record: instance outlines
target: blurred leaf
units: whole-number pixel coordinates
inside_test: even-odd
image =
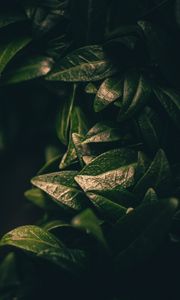
[[[1,40],[0,49],[0,73],[2,73],[2,72],[8,63],[16,54],[18,52],[26,46],[31,40],[31,38],[27,36],[24,36],[20,35],[22,36],[17,36],[6,39],[4,40],[6,41]]]
[[[41,209],[48,210],[55,210],[55,207],[57,210],[57,208],[52,201],[50,201],[44,192],[43,192],[39,189],[33,188],[31,189],[26,191],[24,195],[25,195],[25,197],[35,205],[41,208]]]
[[[87,209],[83,211],[83,212],[76,216],[74,218],[72,221],[72,225],[76,228],[86,231],[86,233],[92,235],[96,240],[101,243],[106,250],[107,248],[107,244],[104,237],[102,230],[100,226],[100,222],[97,218],[96,216],[91,209]]]
[[[26,19],[25,15],[18,12],[8,12],[4,13],[0,13],[0,28],[2,28],[14,23],[18,22],[23,21]]]
[[[157,193],[161,195],[166,195],[170,191],[172,183],[172,177],[169,163],[163,150],[161,149],[160,149],[155,156],[154,160],[152,162],[149,167],[144,174],[139,180],[136,184],[133,190],[133,191],[139,195],[143,195],[148,188],[149,187],[150,187],[154,188]]]
[[[27,60],[26,62],[21,64],[17,69],[17,67],[12,70],[4,73],[3,82],[1,83],[6,84],[13,84],[34,79],[45,75],[50,71],[52,67],[53,61],[51,58],[45,57],[35,57],[35,58]]]
[[[3,260],[0,265],[0,291],[4,289],[10,289],[20,284],[17,272],[17,269],[15,255],[14,253],[10,252],[11,253],[7,254]]]
[[[180,97],[177,93],[172,90],[167,88],[163,88],[155,87],[154,90],[155,94],[163,107],[166,111],[169,116],[178,128],[180,129]]]

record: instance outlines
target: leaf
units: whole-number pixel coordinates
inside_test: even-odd
[[[147,201],[127,215],[119,220],[113,228],[115,252],[117,253],[114,264],[118,272],[119,266],[123,270],[137,265],[149,257],[162,242],[170,227],[172,221],[172,217],[176,210],[178,206],[178,200],[174,198],[164,199],[166,200],[156,201]]]
[[[92,155],[90,147],[86,144],[81,143],[84,141],[84,136],[81,135],[76,133],[73,133],[72,135],[72,139],[76,153],[77,156],[81,166],[82,168],[86,162],[85,163],[84,159],[89,161],[94,158]]]
[[[100,155],[92,161],[89,165],[85,166],[81,172],[80,171],[79,175],[90,175],[94,176],[99,175],[108,171],[110,171],[122,167],[120,166],[128,165],[136,161],[137,159],[137,155],[135,151],[129,148],[119,148],[121,149],[116,149],[108,151]]]
[[[155,156],[154,160],[152,162],[149,167],[144,174],[138,181],[133,189],[134,193],[136,193],[140,196],[142,196],[146,191],[149,187],[150,187],[154,188],[157,193],[161,195],[165,195],[170,192],[168,191],[171,189],[172,181],[172,177],[169,163],[163,150],[161,149],[160,149]]]
[[[124,79],[123,94],[122,101],[120,101],[120,109],[118,119],[119,121],[123,121],[131,117],[137,113],[142,107],[146,105],[146,104],[149,99],[151,92],[151,88],[149,84],[142,74],[138,74],[138,72],[131,72],[126,74]]]
[[[45,193],[44,194],[41,190],[34,188],[33,189],[27,190],[24,195],[25,195],[25,197],[35,205],[41,208],[41,209],[48,210],[55,210],[55,207],[57,210],[57,208],[48,198]]]
[[[111,198],[109,199],[95,192],[87,192],[87,195],[94,205],[99,213],[104,217],[106,221],[114,222],[118,220],[122,216],[126,214],[127,208],[126,208],[118,203],[111,201]],[[120,194],[119,197],[120,198],[121,198]]]
[[[149,202],[150,203],[156,201],[160,201],[158,198],[158,197],[154,189],[150,188],[149,188],[146,193],[143,199],[143,203]]]
[[[77,185],[75,181],[74,182],[74,177],[79,172],[73,171],[63,171],[61,172],[56,172],[35,177],[31,180],[32,184],[45,192],[54,199],[56,203],[64,207],[66,207],[76,211],[79,211],[86,207],[87,207],[87,203]]]
[[[89,130],[81,144],[98,143],[111,142],[121,140],[122,138],[119,133],[119,131],[116,124],[109,124],[104,122],[101,122],[96,124]],[[112,127],[109,126],[111,125]],[[113,125],[114,125],[114,129],[113,126]]]
[[[2,73],[2,72],[10,60],[22,49],[31,41],[31,39],[30,37],[21,35],[22,36],[11,37],[7,39],[3,40],[1,40],[0,49],[0,73]]]
[[[136,163],[135,164],[136,154],[134,151],[129,149],[122,148],[120,149],[111,150],[99,156],[86,166],[85,166],[79,174],[74,177],[76,181],[85,192],[94,191],[100,191],[113,190],[119,186],[123,188],[127,188],[131,187],[134,183],[134,179]]]
[[[91,209],[87,209],[83,211],[83,212],[76,216],[74,218],[72,221],[72,225],[76,228],[77,228],[87,232],[85,233],[92,235],[106,250],[107,248],[107,244],[104,237],[102,230],[100,226],[100,222],[97,218],[96,216]]]
[[[154,90],[156,96],[165,110],[176,126],[180,129],[180,97],[176,92],[172,90],[167,88],[155,87]]]
[[[150,107],[146,107],[143,112],[139,115],[137,120],[142,136],[143,139],[145,143],[152,152],[156,152],[160,147],[160,139],[162,131],[161,130],[161,124],[159,121],[159,117]]]
[[[21,64],[18,68],[15,68],[12,70],[4,73],[3,82],[1,83],[6,84],[13,84],[22,82],[34,79],[45,75],[50,71],[52,67],[53,61],[51,58],[47,57],[35,57],[35,58],[27,60],[26,62]]]
[[[62,156],[63,155],[59,155],[57,156],[56,156],[53,158],[47,161],[42,168],[38,171],[37,175],[40,175],[53,172],[54,171],[58,171],[59,167],[59,162]]]
[[[98,89],[97,88],[95,84],[91,82],[87,84],[85,88],[85,92],[88,94],[96,94]]]
[[[72,138],[72,134],[76,133],[82,135],[84,135],[87,131],[86,117],[80,107],[76,106],[75,106],[72,111],[70,118],[70,125],[69,142],[67,151],[63,157],[60,164],[60,169],[63,169],[69,166],[77,157],[76,152]]]
[[[108,60],[101,46],[94,45],[92,46],[88,46],[78,49],[71,53],[61,60],[59,62],[46,77],[46,80],[56,81],[56,80],[60,81],[75,82],[94,81],[103,79],[115,73],[115,69],[112,65]]]
[[[61,1],[53,0],[53,1],[48,0],[46,1],[40,1],[28,4],[25,3],[25,7],[26,13],[31,19],[32,20],[32,24],[33,34],[38,38],[46,34],[55,27],[66,14],[67,7],[68,1],[66,0]]]
[[[3,260],[0,265],[0,291],[4,289],[9,289],[16,286],[20,284],[19,280],[16,267],[16,259],[14,253],[11,252],[7,254]]]
[[[119,98],[122,97],[123,93],[123,83],[122,78],[116,77],[112,77],[105,79],[105,80],[101,85],[98,91],[97,92],[94,102],[94,108],[95,112],[98,112],[104,109],[105,107],[113,102]]]
[[[138,161],[136,171],[135,177],[136,175],[136,180],[139,180],[144,174],[147,170],[150,165],[150,161],[143,152],[139,151],[138,154]]]
[[[12,11],[14,12],[2,13],[0,15],[0,28],[3,28],[11,24],[18,22],[24,21],[26,19],[25,15],[18,12],[16,12]]]
[[[59,113],[56,125],[56,129],[57,135],[60,140],[63,144],[67,145],[69,137],[68,138],[70,124],[70,120],[73,107],[75,99],[76,91],[77,86],[74,83],[74,85],[69,87],[69,91],[66,99],[62,108]]]
[[[73,250],[67,248],[49,232],[44,230],[36,226],[31,225],[27,226],[22,226],[15,229],[4,235],[0,243],[1,246],[13,246],[20,249],[33,253],[38,257],[49,260],[49,261],[58,265],[65,270],[74,274],[76,274],[77,270],[80,271],[83,267],[83,262],[86,261],[85,253],[80,250]]]

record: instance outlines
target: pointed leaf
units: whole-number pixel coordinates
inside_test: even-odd
[[[101,85],[98,91],[97,92],[94,102],[94,109],[97,113],[98,112],[105,108],[105,107],[113,102],[119,98],[123,96],[123,82],[122,78],[114,77],[110,77],[112,78],[107,78]]]
[[[74,210],[78,211],[86,207],[87,207],[87,203],[77,185],[75,181],[74,182],[74,177],[79,172],[73,171],[64,171],[60,172],[57,172],[44,175],[41,175],[33,178],[31,182],[35,186],[47,193],[58,204]]]
[[[62,81],[74,82],[83,81],[94,81],[103,79],[115,73],[115,69],[106,57],[105,53],[103,51],[102,47],[97,45],[87,46],[76,50],[68,55],[57,64],[50,73],[46,76],[46,80],[57,81],[55,80]]]

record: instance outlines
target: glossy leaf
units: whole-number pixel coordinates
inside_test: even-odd
[[[46,75],[46,80],[56,81],[56,80],[60,81],[75,82],[94,81],[103,79],[115,73],[115,69],[109,61],[103,51],[102,47],[97,45],[87,46],[76,50],[68,55],[57,64],[55,66],[47,77]]]
[[[9,38],[4,41],[2,39],[0,46],[0,73],[2,73],[2,72],[8,63],[16,54],[18,52],[26,46],[31,40],[31,38],[27,36],[17,36],[15,37],[11,37],[9,40]]]
[[[96,112],[100,111],[113,102],[119,98],[123,96],[123,83],[122,78],[114,77],[110,77],[112,78],[107,78],[101,85],[98,91],[97,92],[94,103],[94,109]]]
[[[82,144],[97,143],[111,142],[121,140],[122,138],[119,133],[117,126],[118,125],[113,124],[111,124],[101,122],[96,124],[90,129],[86,135]],[[113,126],[114,125],[114,129]]]
[[[27,60],[26,62],[22,63],[19,67],[5,73],[3,79],[3,84],[13,84],[22,82],[34,79],[46,75],[51,69],[53,64],[53,60],[51,58],[47,57],[36,57],[33,59]]]
[[[55,200],[57,204],[70,208],[74,210],[78,211],[86,207],[87,203],[78,187],[74,180],[74,176],[77,175],[77,171],[63,171],[61,172],[57,172],[44,175],[41,175],[33,178],[31,182],[35,186],[39,188],[45,192]]]
[[[180,129],[180,100],[179,102],[180,96],[175,92],[167,88],[161,88],[157,87],[153,89],[158,99],[163,107],[166,111],[169,116],[179,129]]]
[[[15,229],[4,235],[0,242],[0,246],[13,246],[20,249],[33,253],[37,256],[49,260],[49,261],[58,265],[66,271],[74,273],[74,270],[81,270],[82,266],[81,263],[86,260],[84,252],[80,250],[71,250],[67,248],[49,232],[44,230],[36,226],[31,225],[19,227]]]

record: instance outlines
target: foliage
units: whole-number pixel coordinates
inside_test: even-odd
[[[5,256],[0,267],[0,299],[52,299],[52,291],[66,294],[66,299],[70,299],[73,289],[75,299],[84,299],[90,279],[92,290],[85,299],[132,299],[132,297],[116,287],[117,278],[121,278],[150,259],[162,245],[168,236],[177,241],[178,236],[171,232],[173,218],[179,206],[180,187],[179,132],[180,127],[179,58],[179,47],[176,42],[179,37],[179,12],[175,15],[170,14],[171,1],[125,1],[84,1],[58,0],[17,1],[15,11],[8,6],[0,14],[0,55],[1,91],[15,85],[20,87],[25,83],[41,85],[59,99],[60,107],[56,123],[56,131],[59,141],[59,150],[65,144],[66,150],[63,154],[58,150],[31,181],[33,187],[25,193],[26,198],[43,211],[43,218],[37,221],[36,225],[26,225],[14,229],[1,238],[0,247],[12,251]],[[0,137],[5,135],[3,127]],[[72,289],[67,286],[72,281]],[[80,296],[78,288],[82,291]]]

